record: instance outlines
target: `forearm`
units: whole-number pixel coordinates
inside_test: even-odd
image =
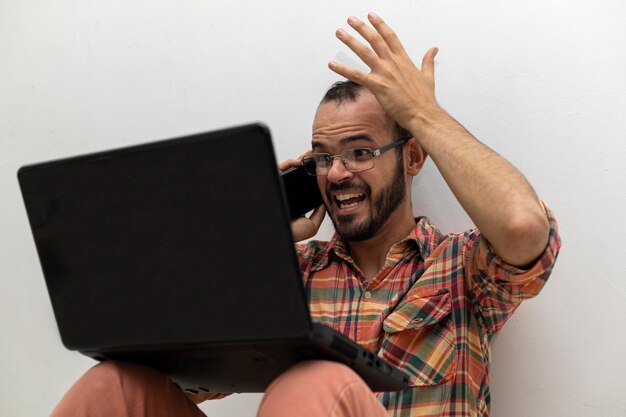
[[[476,139],[460,124],[439,107],[434,107],[428,112],[422,112],[411,119],[408,128],[431,157],[459,202],[498,255],[508,263],[519,266],[527,265],[538,257],[544,249],[548,239],[549,225],[544,209],[532,187],[520,172],[506,160]]]
[[[371,69],[369,73],[331,61],[328,66],[339,74],[368,88],[375,96],[388,115],[413,134],[425,151],[429,153],[456,197],[499,256],[508,263],[518,266],[529,264],[543,252],[548,240],[549,224],[542,206],[532,188],[519,171],[497,154],[482,144],[437,105],[435,97],[434,62],[438,49],[433,47],[427,51],[422,61],[421,69],[417,68],[407,54],[393,30],[377,15],[370,13],[368,17],[374,29],[354,17],[349,18],[348,23],[370,44],[369,48],[343,30],[337,30],[337,36]]]

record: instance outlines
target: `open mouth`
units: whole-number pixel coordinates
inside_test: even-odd
[[[348,209],[356,206],[366,198],[366,195],[363,193],[348,193],[346,194],[338,194],[334,195],[333,199],[336,205],[341,209]]]

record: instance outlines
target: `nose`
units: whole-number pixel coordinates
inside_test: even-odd
[[[353,176],[353,173],[347,169],[342,159],[338,156],[333,158],[331,165],[327,174],[327,180],[334,183],[338,183]]]

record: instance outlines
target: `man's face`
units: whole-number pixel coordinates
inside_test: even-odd
[[[396,150],[390,150],[375,159],[375,166],[369,170],[355,173],[349,171],[337,157],[334,162],[327,176],[318,176],[318,184],[322,193],[327,210],[339,235],[347,241],[362,241],[373,237],[391,219],[392,215],[406,197],[406,183],[403,164]],[[327,153],[335,155],[346,149],[364,147],[376,149],[398,139],[394,137],[393,125],[372,94],[366,90],[361,92],[356,102],[346,102],[339,106],[334,102],[323,103],[318,107],[313,126],[313,152]]]

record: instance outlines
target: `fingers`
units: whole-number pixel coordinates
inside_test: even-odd
[[[370,48],[365,45],[347,32],[343,29],[337,29],[336,34],[337,38],[341,41],[347,46],[368,66],[373,69],[378,58],[378,55]],[[363,31],[364,24],[358,27]]]
[[[360,34],[369,44],[377,55],[383,57],[389,55],[389,48],[387,44],[381,35],[375,30],[364,22],[357,18],[353,16],[348,18],[348,24]]]
[[[373,28],[357,18],[352,16],[348,20],[349,25],[361,35],[369,44],[371,48],[358,40],[343,29],[339,29],[335,32],[338,39],[351,49],[373,72],[386,68],[384,63],[410,61],[402,44],[394,31],[375,13],[368,13],[368,19]],[[331,70],[348,79],[363,84],[368,78],[368,74],[360,70],[343,65],[331,60],[328,65]],[[434,60],[439,48],[430,48],[423,58],[421,71],[430,78],[434,80]]]
[[[376,57],[386,57],[392,53],[404,53],[404,47],[395,33],[379,16],[372,12],[367,16],[373,28],[361,20],[353,16],[348,18],[348,24],[360,34],[369,44],[372,50],[351,36],[344,29],[339,29],[336,33],[337,37],[349,47],[371,68],[371,64]]]
[[[283,161],[278,164],[278,170],[280,171],[284,171],[292,167],[302,165],[302,163],[301,159],[290,159]]]
[[[397,53],[404,52],[404,47],[395,33],[376,13],[370,12],[368,15],[368,19],[383,40],[385,44],[392,52]]]
[[[400,41],[393,30],[379,17],[374,13],[369,13],[368,18],[373,27],[353,16],[348,18],[348,24],[369,43],[369,47],[347,32],[343,29],[337,29],[336,34],[337,38],[347,46],[373,71],[381,70],[385,65],[385,61],[393,61],[392,54],[403,54],[406,58],[406,53]],[[360,70],[343,65],[333,61],[329,61],[329,68],[333,71],[344,77],[361,84],[367,79],[368,74]]]
[[[296,159],[292,158],[281,162],[278,165],[279,172],[280,171],[284,171],[292,167],[297,166],[301,166],[302,164],[302,159],[306,156],[310,155],[313,151],[309,149],[302,154]]]
[[[330,69],[339,75],[345,78],[355,82],[359,84],[364,85],[364,81],[367,77],[367,74],[364,72],[355,68],[352,68],[334,61],[330,61],[328,64],[329,69]]]

